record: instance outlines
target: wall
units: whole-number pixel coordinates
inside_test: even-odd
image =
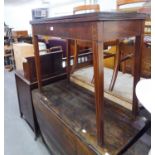
[[[50,0],[32,0],[25,3],[18,3],[14,4],[14,3],[9,4],[5,4],[4,9],[4,20],[6,24],[10,27],[14,28],[14,30],[28,30],[29,34],[31,34],[31,26],[29,23],[32,18],[31,11],[32,9],[42,7],[48,7],[50,11],[49,13],[50,17],[57,16],[72,14],[73,7],[78,5],[92,3],[96,2],[96,3],[100,4],[101,11],[110,11],[115,9],[116,7],[116,0],[62,0],[64,1],[59,0],[51,2]],[[45,1],[50,3],[43,3],[43,1],[45,2]]]
[[[76,6],[83,5],[85,4],[85,0],[79,0],[75,1],[77,0],[74,1],[72,0],[72,4],[71,2],[67,3],[63,2],[65,3],[60,2],[62,3],[53,4],[51,3],[49,7],[50,13],[49,13],[51,17],[66,15],[72,15],[73,13],[73,8]]]
[[[45,7],[49,8],[50,11],[49,14],[50,17],[55,16],[59,16],[63,14],[72,14],[73,6],[86,3],[85,2],[85,0],[63,0],[65,1],[58,0],[54,2],[51,3],[43,3],[43,0],[31,0],[33,1],[28,1],[28,3],[24,3],[12,4],[14,3],[9,4],[5,4],[4,9],[4,20],[7,25],[10,25],[8,26],[15,29],[12,30],[28,30],[29,34],[32,34],[31,30],[31,26],[29,23],[32,18],[31,10],[35,8],[41,8]],[[49,0],[45,0],[47,1]],[[50,2],[50,0],[48,1]],[[72,5],[71,3],[72,1]]]
[[[6,4],[4,7],[4,20],[6,24],[15,29],[12,30],[28,30],[29,33],[31,33],[31,24],[30,26],[29,22],[32,18],[31,11],[33,8],[36,8],[41,6],[41,2],[39,3],[35,1],[32,1],[32,2],[21,4],[15,5],[11,4],[13,5]]]
[[[27,0],[27,3],[26,0],[15,0],[13,1],[17,3],[13,3],[13,2],[9,4],[7,3],[5,3],[4,10],[4,20],[6,24],[10,27],[14,28],[14,30],[28,30],[29,34],[31,34],[31,26],[29,23],[32,18],[31,11],[32,9],[36,8],[45,7],[49,8],[49,15],[50,17],[57,16],[72,14],[73,8],[75,6],[83,4],[96,3],[100,4],[100,7],[101,11],[114,11],[116,8],[116,0],[62,0],[57,0],[52,2],[51,0]],[[23,2],[23,3],[20,2],[24,1]]]

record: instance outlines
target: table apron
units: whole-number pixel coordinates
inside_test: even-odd
[[[144,20],[135,20],[133,23],[133,20],[129,20],[131,21],[106,21],[90,22],[70,23],[54,23],[34,24],[33,27],[33,34],[36,35],[43,35],[59,37],[66,39],[75,39],[93,41],[106,41],[113,40],[126,37],[136,36],[140,35],[142,30],[141,29],[143,21]]]

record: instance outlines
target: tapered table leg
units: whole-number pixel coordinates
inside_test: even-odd
[[[67,77],[69,83],[70,81],[70,67],[71,69],[70,64],[70,41],[72,41],[68,39],[66,43],[66,52],[67,62],[66,60],[67,65],[66,70],[67,68]]]
[[[36,71],[37,77],[38,87],[41,92],[42,81],[41,80],[41,69],[40,58],[39,51],[38,40],[38,36],[36,35],[33,36],[33,41],[34,49],[35,59]]]
[[[103,52],[103,44],[104,43],[100,42],[93,41],[93,58],[94,72],[94,76],[95,96],[96,112],[96,116],[97,134],[97,140],[99,145],[102,146],[103,146],[104,142],[104,107],[103,92],[104,88],[103,83]]]
[[[74,60],[72,69],[71,73],[73,73],[75,70],[78,63],[78,55],[77,44],[77,40],[74,40],[74,59],[72,60]]]
[[[142,49],[143,43],[143,35],[139,36],[136,36],[135,48],[134,59],[134,75],[133,90],[133,104],[132,111],[135,117],[137,115],[138,111],[138,100],[135,93],[135,88],[137,84],[137,83],[140,79],[141,65],[141,57],[142,51],[143,47]]]

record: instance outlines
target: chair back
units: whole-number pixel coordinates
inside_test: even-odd
[[[99,12],[100,10],[100,6],[97,4],[93,4],[89,5],[84,5],[78,6],[73,8],[73,14],[77,13],[76,12],[90,10],[94,10],[95,12]]]
[[[137,7],[123,8],[121,7],[126,5],[129,4],[136,4],[144,2],[144,3],[150,1],[148,0],[117,0],[117,10],[122,11],[120,10],[125,11],[136,11],[142,7],[143,6]]]
[[[149,16],[151,11],[151,5],[150,7],[151,0],[117,0],[117,11],[130,12],[134,12],[132,11],[136,12],[149,14],[148,15],[148,19],[146,19],[145,23],[144,34],[146,35],[150,35],[151,33],[151,21]],[[128,4],[137,4],[139,3],[145,3],[141,6],[135,7],[136,6],[131,6],[126,8],[125,6],[125,8],[121,6],[124,6]]]

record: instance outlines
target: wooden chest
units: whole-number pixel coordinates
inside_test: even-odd
[[[24,71],[16,71],[15,75],[17,91],[18,98],[19,104],[21,118],[22,116],[30,126],[34,132],[36,137],[38,133],[38,125],[36,120],[36,116],[34,110],[32,102],[32,95],[31,91],[36,88],[37,88],[37,84],[36,75],[35,64],[34,57],[27,57],[26,59],[27,61],[23,63],[23,65]],[[58,51],[56,52],[50,53],[41,56],[41,62],[43,71],[42,73],[43,81],[42,79],[43,85],[45,85],[51,83],[58,80],[63,79],[66,77],[65,68],[62,68],[62,51]]]
[[[66,79],[60,81],[43,87],[43,92],[41,93],[37,90],[33,90],[32,94],[33,102],[34,107],[39,125],[41,132],[45,142],[49,148],[53,155],[104,155],[107,153],[111,155],[120,155],[120,153],[128,144],[142,129],[145,125],[144,120],[140,117],[133,121],[133,117],[131,116],[131,112],[114,104],[107,100],[105,100],[105,107],[104,112],[105,120],[105,143],[104,147],[100,147],[97,143],[96,130],[95,108],[94,103],[94,97],[92,93],[72,83],[68,84]],[[137,125],[141,122],[141,126]]]
[[[35,134],[36,137],[38,133],[38,126],[35,115],[34,110],[32,103],[32,99],[31,90],[34,90],[32,89],[37,88],[37,83],[31,83],[23,77],[21,73],[16,72],[15,75],[16,84],[17,90],[18,101],[19,103],[20,115],[21,117],[25,117],[24,118],[29,125],[31,127]]]

